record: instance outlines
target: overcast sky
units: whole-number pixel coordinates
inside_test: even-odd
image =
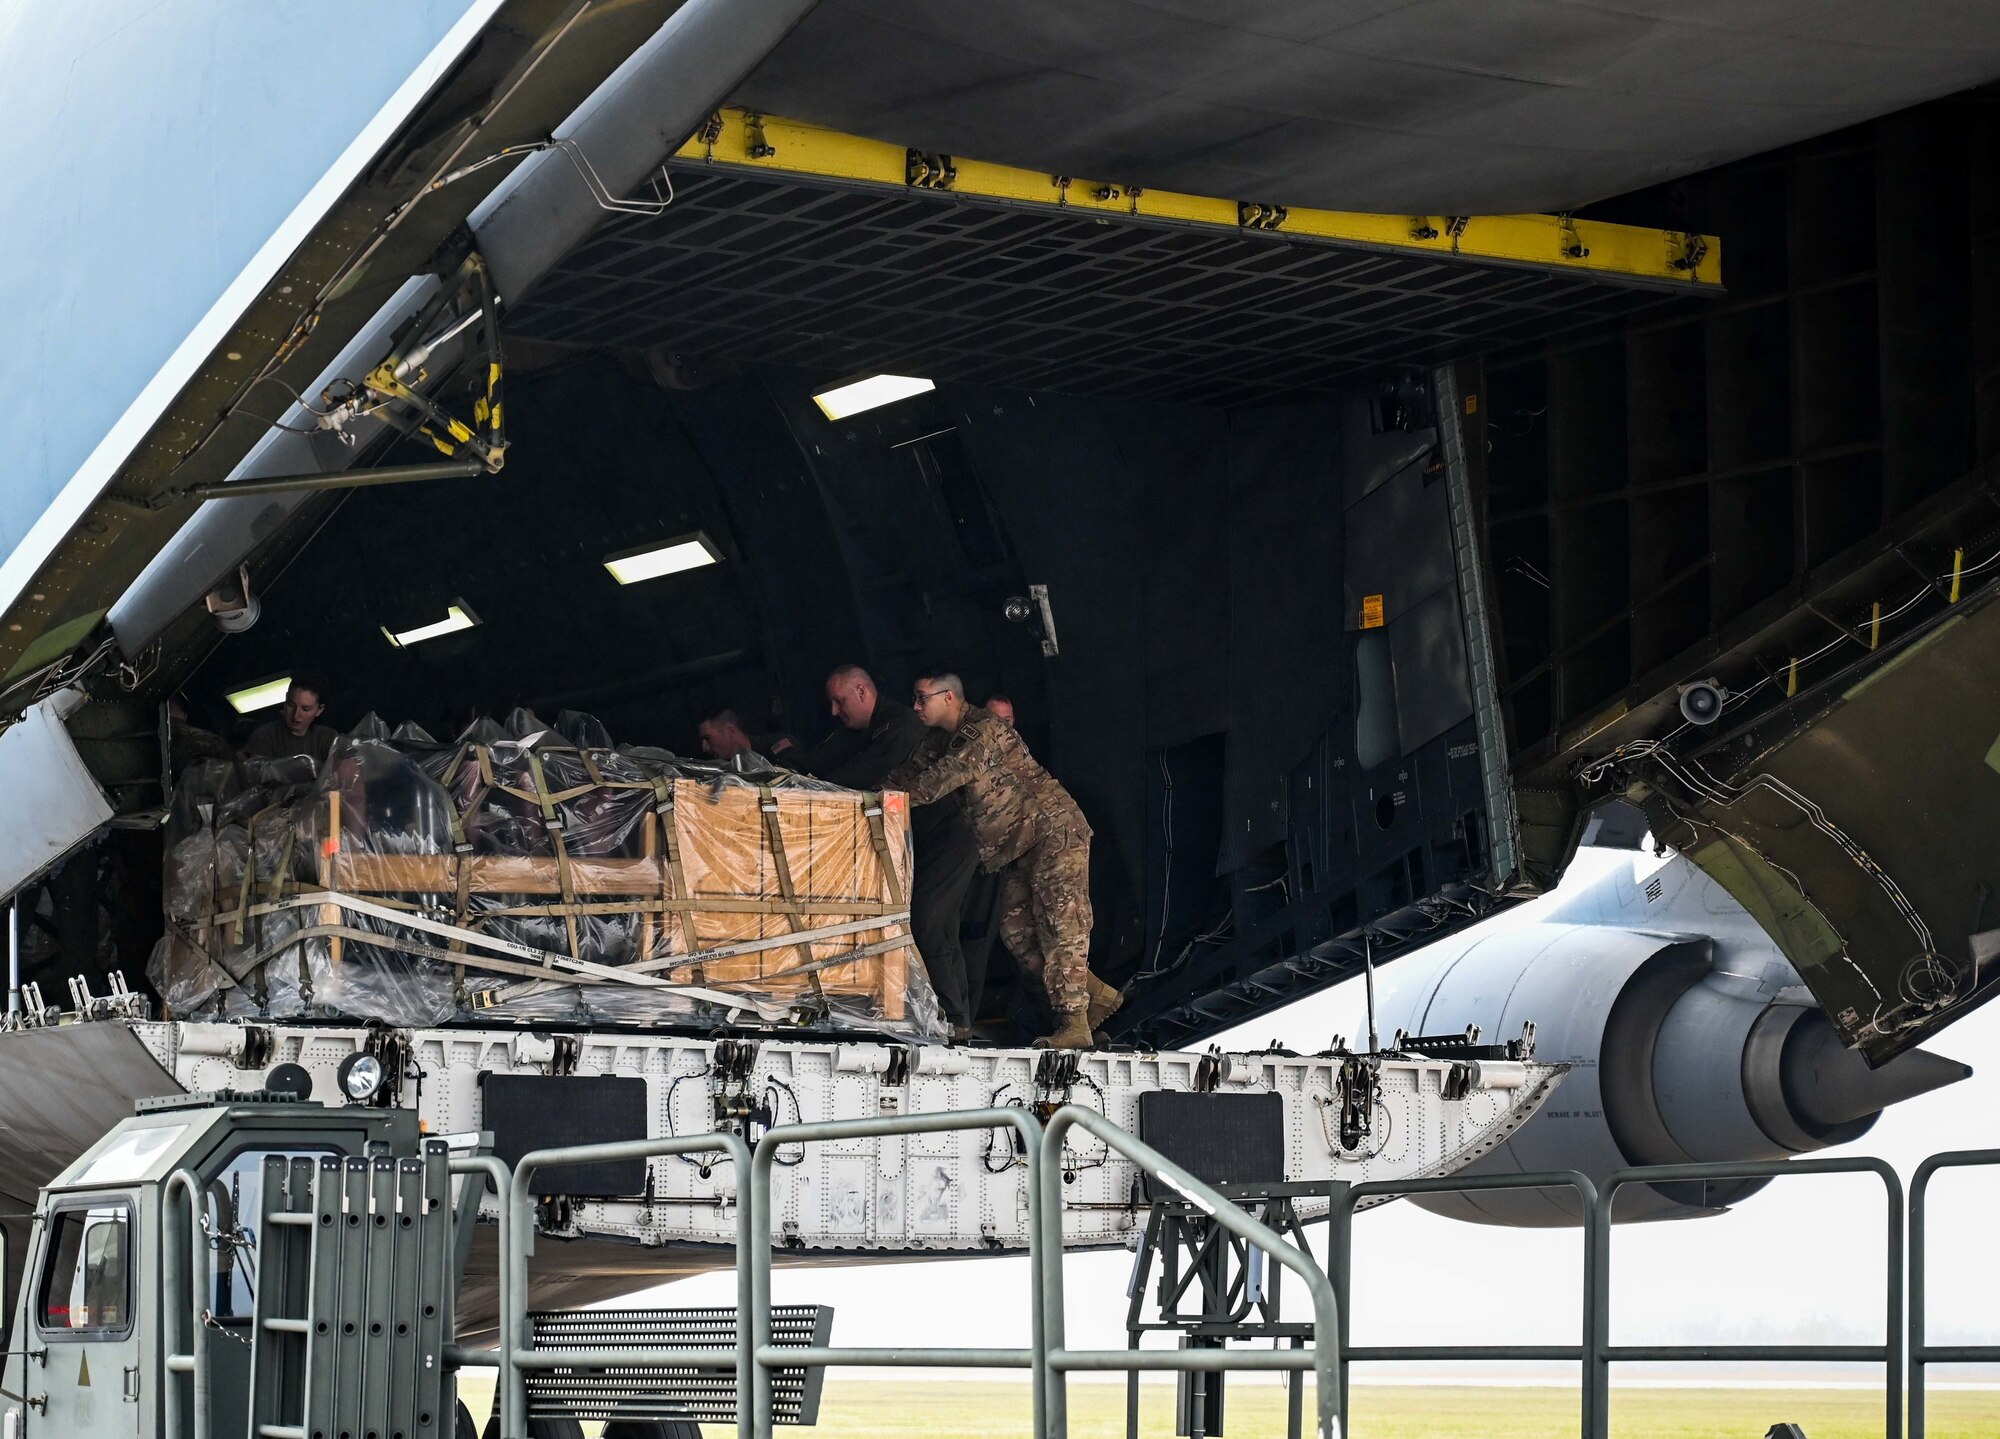
[[[1880,1342],[1885,1215],[1880,1182],[1864,1175],[1781,1179],[1725,1217],[1620,1227],[1614,1234],[1613,1342],[1779,1342],[1785,1339]],[[1580,1326],[1581,1231],[1508,1230],[1442,1219],[1397,1202],[1357,1218],[1354,1343],[1574,1342]],[[924,1262],[857,1269],[780,1270],[774,1278],[774,1300],[833,1304],[835,1344],[1025,1345],[1028,1333],[1025,1260],[1004,1258]],[[1890,1110],[1856,1146],[1822,1153],[1868,1153],[1889,1159],[1907,1181],[1921,1159],[1938,1150],[2000,1146],[2000,1004],[1958,1022],[1928,1047],[1981,1069],[1972,1079]],[[1996,1276],[1990,1232],[1978,1227],[2000,1193],[2000,1180],[1977,1172],[1943,1176],[1933,1185],[1932,1342],[1994,1342],[1991,1297]],[[1065,1265],[1071,1347],[1122,1347],[1129,1254],[1072,1254]],[[1275,1038],[1301,1052],[1322,1049],[1332,1033],[1366,1034],[1359,981],[1307,999],[1221,1038],[1225,1047],[1258,1047]],[[1539,909],[1631,855],[1584,851],[1556,895],[1488,922],[1502,926],[1535,922]],[[681,1282],[636,1303],[733,1304],[734,1276],[718,1274]],[[1325,1226],[1313,1227],[1313,1243],[1323,1260]]]

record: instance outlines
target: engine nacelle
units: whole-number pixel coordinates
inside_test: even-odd
[[[1433,946],[1386,969],[1380,1028],[1421,1035],[1460,1032],[1475,1023],[1490,1037],[1536,1024],[1537,1057],[1574,1066],[1548,1105],[1502,1146],[1467,1168],[1467,1174],[1574,1169],[1598,1179],[1627,1166],[1788,1158],[1862,1136],[1886,1106],[1969,1076],[1968,1066],[1917,1050],[1875,1070],[1840,1044],[1833,1028],[1787,961],[1749,915],[1713,880],[1678,856],[1645,873],[1653,861],[1636,855],[1542,921]],[[1523,1190],[1428,1196],[1412,1201],[1452,1218],[1522,1227],[1575,1226],[1583,1216],[1572,1192]],[[1714,1214],[1761,1188],[1765,1181],[1632,1186],[1622,1191],[1616,1216],[1620,1222]]]

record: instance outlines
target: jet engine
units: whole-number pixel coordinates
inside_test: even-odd
[[[1679,856],[1662,862],[1637,853],[1578,895],[1559,901],[1541,922],[1494,930],[1428,948],[1386,969],[1380,1027],[1408,1031],[1405,1047],[1422,1052],[1422,1036],[1459,1035],[1475,1024],[1488,1036],[1514,1033],[1534,1022],[1537,1059],[1567,1061],[1573,1068],[1548,1105],[1507,1142],[1463,1171],[1468,1174],[1574,1169],[1598,1179],[1627,1166],[1781,1159],[1848,1142],[1867,1132],[1885,1107],[1970,1076],[1966,1065],[1916,1050],[1875,1069],[1844,1046],[1799,977],[1751,916],[1709,877]],[[1572,1192],[1523,1190],[1428,1196],[1412,1201],[1451,1218],[1521,1227],[1575,1226],[1583,1215]],[[1615,1214],[1620,1222],[1717,1214],[1764,1186],[1761,1181],[1683,1182],[1625,1188]]]

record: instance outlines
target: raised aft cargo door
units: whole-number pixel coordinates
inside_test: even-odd
[[[324,15],[294,7],[201,5],[163,8],[112,26],[93,5],[32,7],[10,23],[0,54],[0,121],[12,133],[57,131],[59,145],[19,147],[0,176],[0,331],[0,390],[13,397],[0,422],[0,725],[13,721],[63,677],[65,660],[96,655],[106,611],[199,507],[199,488],[225,479],[300,392],[313,394],[327,365],[432,259],[465,217],[679,9],[679,0],[413,0]]]

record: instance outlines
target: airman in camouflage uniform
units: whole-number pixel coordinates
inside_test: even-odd
[[[927,804],[957,791],[978,847],[982,869],[1001,876],[1001,939],[1021,963],[1041,979],[1060,1024],[1047,1042],[1057,1047],[1090,1047],[1092,1028],[1117,1007],[1118,993],[1089,974],[1088,951],[1093,916],[1089,892],[1090,826],[1065,788],[1032,757],[1016,731],[993,714],[966,701],[958,677],[940,671],[917,681],[916,709],[934,733],[910,760],[883,780],[883,789],[906,790],[913,805]]]

